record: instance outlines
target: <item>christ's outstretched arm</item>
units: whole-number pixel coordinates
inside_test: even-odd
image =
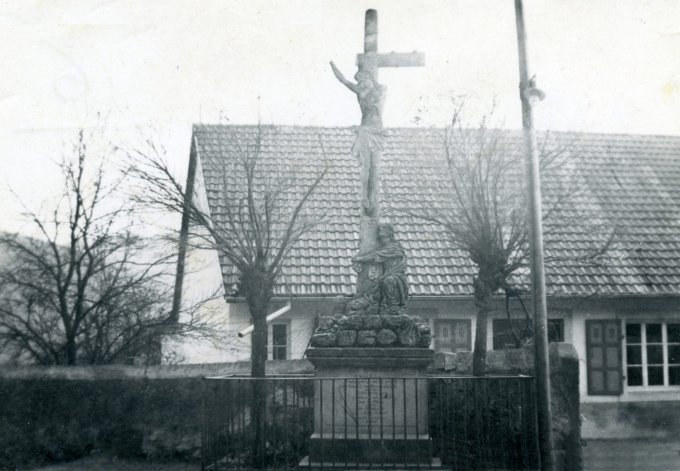
[[[355,84],[346,79],[340,71],[335,65],[333,61],[329,61],[334,74],[339,81],[343,84],[349,89],[356,94],[358,94],[358,89],[357,84]]]

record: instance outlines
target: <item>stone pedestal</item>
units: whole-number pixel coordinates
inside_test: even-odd
[[[434,351],[422,348],[309,348],[306,355],[316,368],[314,416],[314,430],[310,444],[310,455],[300,464],[310,468],[338,466],[349,464],[376,467],[381,463],[390,468],[396,463],[401,470],[405,467],[439,465],[433,462],[428,420],[428,384],[425,370],[433,361]]]

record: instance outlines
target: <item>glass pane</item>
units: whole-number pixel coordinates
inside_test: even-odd
[[[525,324],[520,320],[516,320],[512,324],[506,319],[495,319],[492,324],[493,332],[493,350],[504,349],[511,349],[516,348],[523,343],[523,337],[526,333]]]
[[[680,364],[680,345],[672,345],[668,346],[668,363],[671,364]]]
[[[680,385],[680,366],[672,366],[670,367],[669,368],[669,385]]]
[[[619,351],[618,347],[607,347],[606,352],[606,366],[609,368],[618,368],[619,364]]]
[[[667,334],[668,342],[671,343],[680,343],[680,324],[668,324],[667,327]]]
[[[649,345],[645,348],[647,349],[647,364],[651,365],[656,364],[663,364],[663,349],[662,345]]]
[[[642,381],[642,367],[627,367],[627,382],[629,386],[641,386],[643,382]]]
[[[602,371],[591,371],[591,380],[590,384],[592,392],[599,393],[604,392],[604,375]]]
[[[593,323],[591,324],[590,325],[590,341],[594,343],[600,343],[602,340],[602,335],[601,324],[599,323]]]
[[[286,325],[280,324],[273,324],[272,329],[273,345],[286,345]]]
[[[278,346],[279,347],[274,347],[273,355],[273,359],[276,360],[286,360],[286,347]]]
[[[618,392],[620,388],[620,376],[619,371],[607,371],[607,388],[608,392]]]
[[[648,386],[657,385],[663,385],[663,367],[659,366],[653,367],[648,367]]]
[[[549,342],[564,342],[564,323],[563,319],[548,319],[548,338]]]
[[[590,353],[589,358],[591,367],[599,368],[603,366],[603,351],[602,347],[590,347]]]
[[[626,347],[627,363],[629,365],[642,365],[641,350],[641,345],[635,345]]]
[[[639,323],[630,323],[626,325],[626,343],[641,343],[641,329]]]
[[[652,343],[656,342],[658,343],[662,342],[661,325],[660,323],[656,323],[652,324],[646,324],[646,339],[647,343]]]

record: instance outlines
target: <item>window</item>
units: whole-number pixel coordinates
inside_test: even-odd
[[[437,351],[448,352],[471,351],[471,320],[435,320],[435,346]]]
[[[493,332],[493,350],[520,348],[525,345],[531,340],[533,333],[533,327],[532,320],[522,319],[494,319],[492,324]],[[548,338],[549,342],[564,342],[564,319],[548,319]]]
[[[625,338],[626,344],[626,373],[627,385],[631,387],[646,386],[680,386],[680,323],[650,322],[627,322]]]
[[[274,360],[283,360],[287,359],[287,352],[288,348],[287,343],[288,337],[287,332],[288,328],[288,324],[273,324],[271,329],[272,335],[272,341],[271,358]]]
[[[620,395],[622,391],[621,348],[620,320],[587,320],[586,325],[587,369],[588,395]]]
[[[547,323],[548,333],[548,338],[549,342],[564,342],[564,319],[548,319],[548,325]]]

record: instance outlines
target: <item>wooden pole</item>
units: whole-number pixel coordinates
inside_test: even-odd
[[[179,240],[178,254],[173,295],[173,302],[170,317],[171,322],[179,322],[179,312],[181,308],[183,285],[185,270],[185,262],[188,243],[189,219],[189,212],[194,189],[194,185],[197,163],[197,143],[194,139],[191,146],[187,179],[185,191]]]
[[[543,94],[535,89],[530,75],[527,54],[527,43],[522,0],[515,0],[515,9],[519,63],[520,85],[520,98],[522,106],[522,114],[528,194],[528,217],[530,228],[530,243],[531,277],[533,298],[534,322],[535,368],[536,372],[539,448],[542,471],[551,471],[555,470],[552,452],[551,404],[550,377],[547,326],[547,310],[544,265],[542,225],[540,176],[536,136],[533,123],[532,100]]]

